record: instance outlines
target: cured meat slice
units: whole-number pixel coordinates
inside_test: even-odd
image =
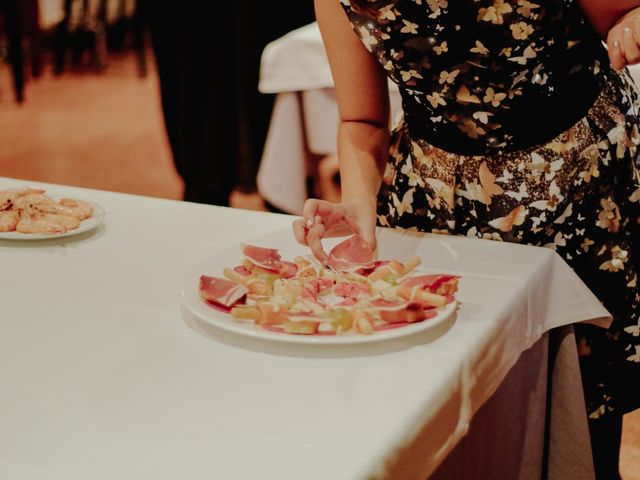
[[[284,260],[280,262],[280,266],[278,272],[283,278],[288,279],[292,278],[296,276],[298,272],[298,268],[296,264],[292,262]]]
[[[251,275],[251,273],[247,268],[242,265],[238,265],[233,268],[234,271],[243,276],[247,276]]]
[[[200,284],[199,288],[200,296],[205,300],[219,304],[228,307],[232,306],[247,294],[248,290],[245,286],[226,279],[202,275],[200,278]]]
[[[403,299],[389,300],[381,298],[377,298],[368,303],[369,305],[378,309],[392,309],[405,308],[409,305],[409,301]]]
[[[358,298],[358,297],[371,294],[371,289],[369,285],[359,283],[351,282],[339,282],[335,284],[334,290],[335,294],[344,297]]]
[[[265,248],[247,244],[241,244],[242,253],[254,263],[259,266],[271,270],[278,271],[281,266],[281,257],[277,249]]]
[[[368,276],[382,267],[387,265],[391,262],[387,260],[376,260],[366,268],[364,267],[360,268],[355,272],[363,276]]]
[[[375,264],[375,252],[368,243],[366,243],[362,237],[358,235],[354,235],[338,244],[330,251],[329,256],[328,265],[333,268],[340,270],[352,270],[362,268],[372,268]]]
[[[341,307],[346,307],[354,305],[359,301],[356,297],[345,297],[345,299],[339,303],[335,305]]]
[[[451,275],[421,275],[417,276],[411,277],[401,282],[405,286],[412,288],[416,286],[424,290],[441,295],[452,295],[457,291],[459,276]]]
[[[329,279],[322,278],[318,278],[309,281],[304,284],[301,291],[301,298],[306,299],[317,300],[320,293],[332,287],[333,285],[333,281]]]
[[[295,257],[294,262],[283,259],[276,249],[240,244],[244,258],[241,265],[223,268],[224,279],[203,275],[200,280],[200,293],[205,303],[212,308],[227,312],[235,321],[251,323],[266,330],[285,334],[304,335],[373,334],[378,331],[418,324],[438,315],[442,308],[455,301],[453,295],[457,289],[459,276],[442,274],[409,276],[421,263],[420,257],[412,257],[404,261],[394,260],[375,261],[375,251],[360,237],[355,235],[342,241],[330,251],[330,265],[323,265],[313,257]]]
[[[395,322],[382,323],[384,324],[374,326],[375,331],[381,331],[388,330],[405,326],[406,326],[413,322],[401,321],[393,321]],[[437,316],[436,312],[432,310],[423,310],[421,315],[424,317],[420,321],[422,322],[433,318]]]
[[[388,323],[413,323],[423,321],[426,317],[426,313],[422,307],[422,306],[417,303],[408,301],[398,300],[391,301],[382,299],[377,299],[369,303],[370,305],[374,309],[378,311],[382,320]]]

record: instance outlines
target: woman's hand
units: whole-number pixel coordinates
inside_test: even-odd
[[[310,199],[305,202],[302,218],[293,222],[294,235],[299,243],[309,246],[314,256],[324,263],[329,259],[322,245],[322,239],[326,237],[340,236],[352,234],[359,234],[375,251],[376,245],[375,230],[376,222],[375,199],[361,199],[340,203],[336,203],[315,199]]]
[[[640,8],[635,8],[627,13],[619,19],[609,31],[607,38],[607,43],[610,61],[613,68],[617,70],[621,69],[628,65],[636,64],[640,62]]]

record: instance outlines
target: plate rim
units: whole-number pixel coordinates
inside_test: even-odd
[[[457,299],[438,310],[438,315],[434,318],[397,328],[378,332],[370,335],[360,334],[318,335],[307,335],[289,334],[269,331],[251,322],[240,322],[232,319],[229,315],[208,306],[202,300],[199,294],[199,276],[212,269],[213,263],[220,263],[225,253],[229,253],[230,248],[220,254],[201,262],[192,269],[190,275],[183,288],[181,295],[182,303],[189,313],[208,324],[231,333],[254,339],[288,344],[333,346],[349,346],[374,343],[410,336],[427,331],[448,320],[457,311],[458,303]],[[233,262],[226,261],[226,265]],[[218,268],[219,264],[213,267]]]

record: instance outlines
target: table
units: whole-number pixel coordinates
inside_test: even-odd
[[[266,478],[288,479],[433,478],[478,478],[488,467],[476,456],[476,475],[447,473],[460,468],[459,459],[491,446],[494,459],[517,450],[522,456],[508,468],[529,472],[552,466],[559,450],[574,456],[571,471],[589,470],[588,446],[579,443],[587,428],[580,396],[567,410],[578,412],[557,422],[577,438],[562,444],[562,433],[550,436],[550,462],[544,462],[547,330],[580,320],[608,323],[608,314],[553,250],[472,239],[380,230],[381,255],[420,253],[431,269],[462,274],[457,318],[423,335],[352,350],[292,348],[225,334],[191,316],[181,308],[180,292],[202,261],[252,238],[262,245],[281,241],[281,247],[295,249],[289,235],[290,216],[237,210],[108,192],[0,178],[0,189],[20,185],[41,186],[52,193],[93,200],[106,209],[105,225],[75,238],[31,242],[0,241],[0,479],[223,479]],[[496,411],[508,419],[496,424]],[[501,451],[497,437],[507,441]],[[512,402],[505,413],[504,398]]]

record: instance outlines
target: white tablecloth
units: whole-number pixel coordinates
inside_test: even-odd
[[[301,252],[288,231],[291,217],[44,184],[49,192],[96,201],[106,209],[106,223],[96,231],[74,238],[31,242],[0,240],[0,479],[204,479],[219,478],[338,479],[381,478],[405,464],[402,478],[427,478],[465,434],[475,413],[496,390],[522,352],[535,343],[547,329],[577,321],[597,318],[606,325],[609,315],[553,250],[456,237],[380,231],[381,257],[420,254],[429,269],[462,274],[457,318],[426,334],[356,349],[318,349],[300,346],[294,348],[227,335],[191,317],[181,308],[180,293],[199,263],[255,236],[263,244]],[[0,178],[0,189],[37,183]],[[423,431],[432,432],[428,444],[420,440]],[[405,457],[418,446],[419,459]]]

